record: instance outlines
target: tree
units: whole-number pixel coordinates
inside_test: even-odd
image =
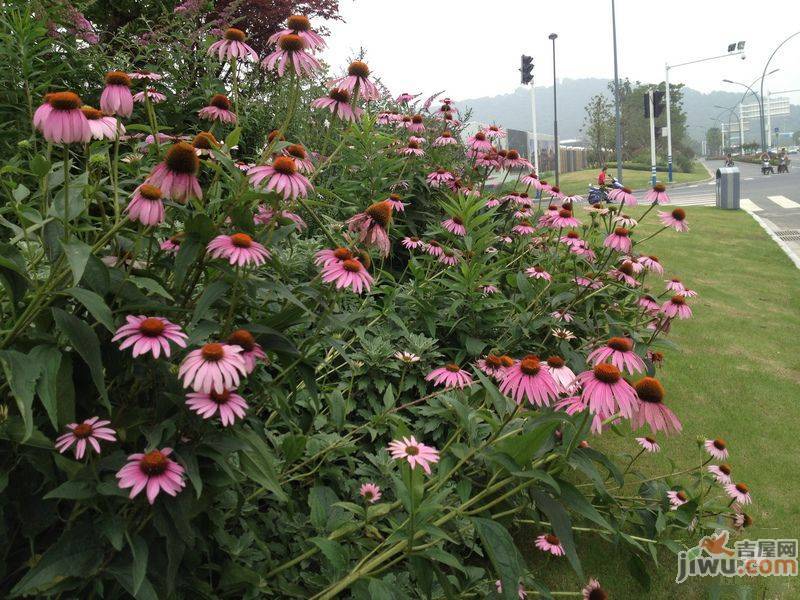
[[[605,162],[605,151],[613,145],[615,132],[615,125],[611,102],[608,97],[603,94],[597,94],[591,98],[585,108],[586,114],[581,132],[587,137],[591,148],[590,161],[595,164],[599,165]]]
[[[711,156],[719,155],[721,153],[722,145],[722,135],[721,130],[717,127],[711,127],[706,132],[706,142],[708,155]]]

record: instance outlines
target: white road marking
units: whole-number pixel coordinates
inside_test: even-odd
[[[695,188],[699,187],[699,184],[693,184],[695,185],[690,185],[686,187],[688,188]]]
[[[707,182],[706,185],[714,185],[717,183],[714,181],[710,181],[712,182]]]
[[[800,208],[800,204],[784,196],[780,195],[774,196],[767,196],[767,198],[782,208],[787,208],[785,209],[794,208]]]
[[[748,198],[740,198],[740,208],[745,211],[749,213],[758,212],[764,210],[757,205]]]
[[[746,177],[745,176],[744,181],[749,181],[754,179],[754,177]]]

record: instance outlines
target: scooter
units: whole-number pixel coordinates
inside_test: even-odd
[[[763,175],[771,174],[775,174],[774,168],[772,166],[768,160],[763,160],[762,163],[761,171]]]
[[[611,202],[608,198],[606,190],[609,188],[620,189],[624,187],[621,183],[612,177],[610,185],[603,187],[597,186],[590,184],[588,187],[587,201],[591,204],[596,204],[602,202]]]

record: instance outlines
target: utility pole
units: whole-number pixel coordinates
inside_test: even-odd
[[[655,116],[653,96],[653,90],[651,87],[648,91],[650,135],[651,155],[651,183],[654,187],[656,183],[656,155],[655,132]]]
[[[558,135],[557,102],[557,87],[556,64],[556,58],[555,41],[558,36],[556,33],[552,33],[547,37],[552,41],[553,49],[553,75],[554,119],[554,143],[555,165],[555,178],[556,186],[559,186],[559,167],[560,149]]]
[[[616,29],[615,8],[615,1],[611,0],[612,10],[613,51],[614,61],[614,78],[615,100],[616,138],[617,180],[621,183],[623,182],[622,161],[622,134],[620,104],[619,79],[618,70]]]
[[[669,77],[670,66],[666,64],[665,75],[665,89],[666,105],[667,109],[666,114],[667,142],[668,183],[673,181],[673,168],[672,145],[671,116],[670,88]]]
[[[744,157],[744,147],[743,149],[744,139],[743,137],[744,133],[744,122],[742,105],[740,102],[739,107],[739,137],[740,155]]]

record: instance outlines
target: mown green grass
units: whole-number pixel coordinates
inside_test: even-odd
[[[559,178],[559,185],[562,192],[568,195],[578,194],[585,196],[589,182],[596,183],[599,169],[587,169],[584,170],[561,174]],[[626,186],[632,189],[642,189],[650,187],[650,171],[628,170],[623,169],[623,181]],[[708,171],[698,161],[694,166],[693,171],[689,173],[677,172],[673,174],[674,184],[687,183],[704,180],[709,177]],[[555,183],[553,172],[544,172],[541,177],[549,183]],[[659,172],[657,176],[659,181],[666,181],[666,173]],[[609,168],[607,174],[616,177],[616,168]]]
[[[735,480],[746,482],[752,489],[754,525],[741,538],[800,538],[800,485],[798,456],[800,385],[800,272],[750,216],[743,212],[703,208],[687,209],[691,231],[685,235],[666,230],[636,250],[658,255],[666,268],[665,276],[677,276],[701,295],[692,302],[694,319],[675,323],[669,337],[679,348],[665,351],[665,365],[659,376],[667,391],[666,401],[684,423],[683,435],[675,437],[657,436],[663,447],[662,453],[640,462],[639,467],[653,476],[668,472],[670,458],[678,465],[694,465],[698,459],[696,439],[720,436],[727,440]],[[625,554],[611,545],[580,533],[579,552],[587,575],[598,576],[613,598],[783,598],[800,598],[800,578],[768,578],[724,580],[720,596],[710,595],[715,582],[703,579],[675,585],[676,563],[670,553],[664,550],[660,569],[648,563],[654,586],[647,592],[628,573]],[[564,560],[546,560],[533,548],[527,553],[535,572],[553,589],[576,590],[581,584]],[[614,452],[635,452],[633,442],[607,434],[591,443],[599,449]],[[643,238],[658,227],[652,223],[641,227],[638,237]],[[735,585],[750,587],[749,596],[737,596]],[[660,288],[662,282],[652,277],[649,285]],[[641,215],[643,208],[627,211]]]

